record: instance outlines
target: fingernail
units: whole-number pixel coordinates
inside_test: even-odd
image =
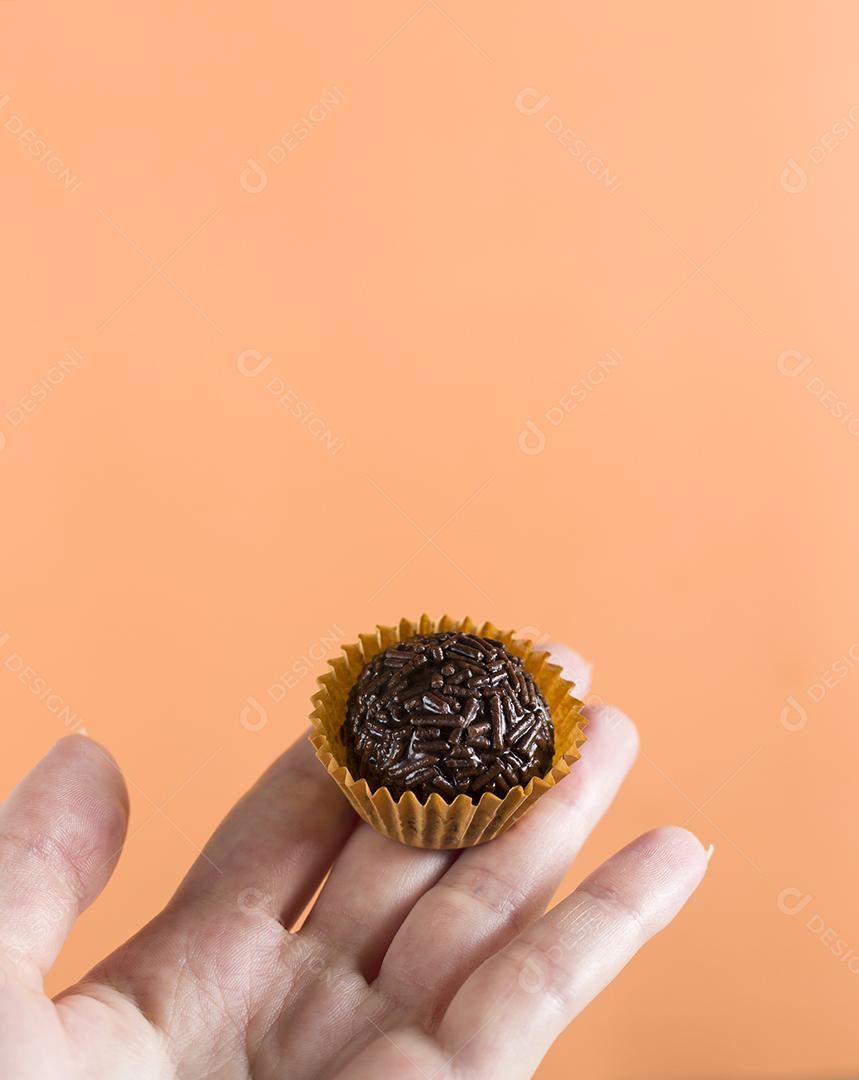
[[[708,863],[709,863],[714,853],[715,848],[712,842],[707,849],[705,853],[706,859]]]

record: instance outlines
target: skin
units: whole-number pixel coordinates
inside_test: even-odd
[[[386,840],[358,820],[303,738],[274,763],[221,824],[165,909],[79,983],[52,1000],[44,995],[42,982],[76,918],[102,891],[117,860],[127,826],[128,798],[120,771],[105,749],[84,735],[62,739],[30,772],[0,808],[0,1075],[6,1080],[209,1080],[397,1077],[406,1080],[529,1078],[556,1037],[648,939],[670,922],[703,878],[708,860],[700,841],[679,827],[647,832],[611,858],[547,914],[545,908],[592,828],[606,810],[635,757],[638,740],[632,723],[614,707],[590,707],[588,737],[580,763],[521,822],[493,842],[459,853],[419,851]],[[583,695],[588,666],[568,648],[551,649]],[[330,869],[330,875],[299,930],[294,926]]]

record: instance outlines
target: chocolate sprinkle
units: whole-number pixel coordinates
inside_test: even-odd
[[[409,789],[423,802],[434,792],[449,800],[464,793],[476,803],[486,791],[502,797],[514,786],[527,784],[532,777],[546,775],[554,757],[554,729],[544,697],[519,658],[509,653],[500,641],[458,631],[414,636],[372,657],[351,689],[341,734],[346,750],[346,763],[353,775],[366,779],[372,791],[387,786],[395,800]]]

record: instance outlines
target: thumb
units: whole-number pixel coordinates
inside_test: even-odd
[[[10,975],[16,966],[34,967],[43,975],[54,961],[76,917],[101,893],[115,866],[126,833],[128,818],[128,796],[122,776],[111,756],[98,744],[84,735],[71,735],[59,741],[35,766],[0,807],[0,967]]]

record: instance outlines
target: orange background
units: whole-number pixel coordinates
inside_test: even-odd
[[[708,879],[678,923],[592,1006],[550,1053],[539,1075],[605,1078],[822,1075],[855,1066],[859,936],[855,766],[859,695],[857,602],[859,370],[856,366],[859,134],[855,4],[489,4],[465,0],[387,1],[371,5],[86,5],[2,4],[0,84],[3,352],[0,374],[0,490],[3,504],[0,698],[6,731],[0,776],[4,789],[78,717],[117,754],[132,787],[132,836],[113,882],[74,932],[52,984],[68,982],[159,908],[224,810],[304,725],[314,678],[331,641],[423,609],[489,619],[568,641],[596,661],[595,692],[627,709],[642,728],[643,758],[567,885],[640,830],[666,822],[685,823],[717,848]],[[255,732],[240,723],[250,697],[266,705],[268,722]],[[321,422],[280,402],[289,389]],[[273,701],[268,689],[288,670],[292,685]]]

